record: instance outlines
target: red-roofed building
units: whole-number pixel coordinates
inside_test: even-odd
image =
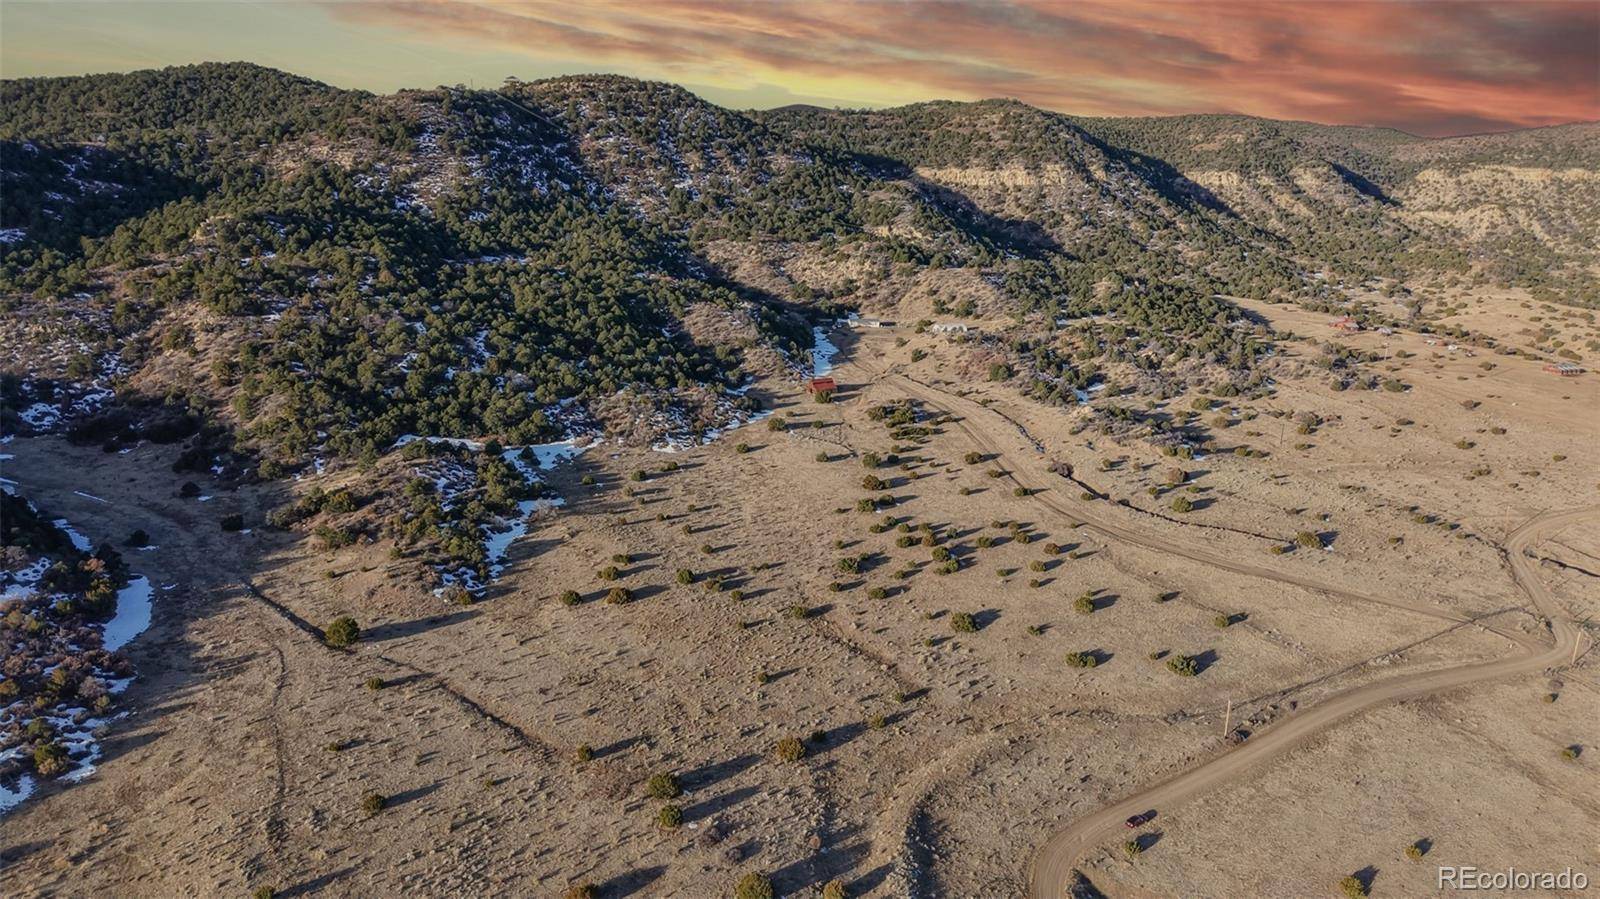
[[[831,377],[817,377],[809,380],[806,384],[806,389],[808,393],[816,394],[819,393],[834,393],[837,389],[837,385],[835,379]]]

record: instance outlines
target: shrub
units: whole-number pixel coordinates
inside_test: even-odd
[[[352,645],[359,639],[360,629],[356,621],[348,616],[340,616],[326,626],[324,633],[324,638],[327,645],[337,648],[343,648]]]
[[[1021,486],[1016,486],[1013,491],[1013,495],[1016,497],[1026,497],[1030,494],[1030,490],[1028,488]]]
[[[881,586],[875,586],[868,590],[868,598],[875,600],[882,600],[887,598],[888,594],[887,589]]]
[[[785,432],[787,427],[783,420],[776,417],[772,417],[768,419],[767,428],[770,432]]]
[[[821,894],[821,899],[847,899],[848,895],[847,889],[842,880],[837,879],[833,879],[824,884]]]
[[[648,780],[646,786],[647,793],[653,798],[660,799],[669,799],[679,797],[682,793],[681,785],[674,774],[667,772],[653,774]]]
[[[574,750],[574,757],[577,762],[582,763],[586,763],[592,760],[594,756],[594,752],[592,748],[589,744],[584,743],[577,746]]]
[[[1142,847],[1140,843],[1137,839],[1131,839],[1124,842],[1123,847],[1125,856],[1130,860],[1136,859],[1142,852]]]
[[[1071,652],[1067,654],[1065,661],[1069,667],[1084,669],[1097,667],[1098,662],[1098,658],[1093,654],[1082,652]]]
[[[1198,664],[1193,657],[1179,654],[1167,659],[1166,666],[1175,674],[1185,677],[1192,677],[1198,675]]]
[[[795,737],[786,737],[775,743],[774,754],[778,760],[791,763],[797,762],[805,756],[806,752],[804,743]]]
[[[873,474],[869,474],[864,476],[861,483],[862,489],[870,491],[881,491],[887,488],[887,484],[880,478]]]
[[[830,461],[829,455],[824,451],[816,453],[815,460],[820,463],[825,463]]]
[[[773,899],[775,894],[773,886],[769,878],[762,874],[753,872],[745,874],[737,883],[734,892],[735,899]]]
[[[369,792],[362,797],[361,802],[361,807],[364,813],[370,817],[374,816],[383,810],[387,803],[387,798],[380,794],[373,792]]]
[[[977,621],[971,613],[957,612],[950,615],[950,625],[952,630],[961,633],[975,633],[978,629]]]
[[[445,600],[453,605],[468,606],[474,604],[474,596],[465,587],[459,584],[455,584],[446,588],[442,595]]]
[[[874,714],[867,719],[868,726],[873,729],[883,729],[886,725],[886,717],[880,714]]]
[[[1045,562],[1041,560],[1034,560],[1029,563],[1030,570],[1034,572],[1044,572],[1047,566]]]
[[[784,612],[785,617],[795,620],[802,620],[809,616],[810,610],[806,605],[796,604],[786,608]]]
[[[1307,530],[1301,530],[1296,533],[1294,540],[1296,545],[1305,548],[1322,548],[1323,544],[1321,538],[1314,532]]]
[[[563,894],[562,899],[599,899],[600,894],[598,888],[594,885],[590,883],[583,883],[570,886]]]
[[[739,454],[745,454],[751,451],[749,443],[741,442],[736,444],[734,448],[735,452]]]
[[[876,452],[867,452],[862,455],[861,459],[863,466],[869,469],[878,467],[881,463],[881,457]]]
[[[1213,620],[1214,626],[1220,629],[1229,627],[1233,622],[1230,616],[1223,614],[1217,614]]]
[[[566,590],[559,595],[558,600],[562,604],[568,606],[575,606],[581,602],[581,596],[577,591],[571,590]]]
[[[365,687],[370,691],[376,691],[384,688],[386,684],[381,677],[373,676],[366,679],[364,683]]]
[[[131,547],[143,547],[149,545],[149,536],[143,529],[135,529],[127,539],[126,544]]]
[[[686,586],[692,584],[695,579],[694,573],[690,569],[681,568],[676,571],[675,577],[677,584]]]
[[[1194,506],[1193,502],[1188,498],[1184,496],[1178,496],[1172,501],[1171,506],[1172,511],[1180,514],[1189,512],[1193,510]]]
[[[607,591],[605,598],[605,603],[614,605],[630,603],[633,599],[633,596],[630,590],[625,587],[614,587]]]
[[[1092,594],[1088,593],[1084,593],[1077,598],[1074,602],[1074,610],[1081,614],[1089,614],[1096,611],[1096,603]]]
[[[964,459],[965,463],[969,465],[973,465],[981,463],[983,461],[983,457],[981,453],[974,451],[972,451],[965,454]]]
[[[1407,846],[1404,851],[1407,858],[1413,860],[1420,860],[1427,853],[1421,841],[1417,841]]]
[[[1362,899],[1368,895],[1368,889],[1360,879],[1352,875],[1347,875],[1339,880],[1339,888],[1342,894],[1349,899]]]
[[[931,557],[933,561],[940,562],[948,561],[952,558],[952,554],[948,548],[941,546],[935,546],[931,551]]]
[[[34,748],[32,755],[33,765],[36,772],[43,777],[55,777],[65,772],[70,768],[71,760],[66,748],[53,740],[37,744]]]
[[[657,815],[657,824],[664,829],[675,829],[683,824],[683,811],[678,805],[668,804],[661,807]]]
[[[603,568],[598,572],[598,576],[605,581],[614,581],[618,579],[621,573],[619,568],[614,565],[610,565]]]
[[[1560,752],[1562,758],[1570,761],[1575,760],[1580,756],[1580,749],[1575,746],[1568,746],[1563,748]]]

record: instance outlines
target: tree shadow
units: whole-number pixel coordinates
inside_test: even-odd
[[[636,894],[660,878],[668,869],[664,866],[654,866],[630,871],[609,880],[600,885],[599,890],[601,897],[621,899]]]
[[[408,621],[382,624],[363,629],[360,637],[363,642],[382,642],[415,636],[477,617],[480,613],[476,610],[464,610],[445,614],[425,617]]]
[[[618,740],[593,750],[593,759],[601,759],[624,752],[636,746],[648,742],[644,736],[637,735]]]
[[[438,790],[439,782],[416,787],[387,797],[385,804],[386,809],[394,808],[427,796]]]
[[[755,753],[747,753],[726,760],[709,763],[698,768],[683,772],[680,776],[680,781],[686,790],[703,789],[744,772],[760,762],[761,756]]]
[[[315,895],[331,885],[345,878],[356,870],[356,866],[349,866],[294,885],[283,890],[275,892],[273,896],[284,898]]]
[[[697,821],[717,814],[735,806],[760,793],[760,789],[753,785],[732,790],[691,805],[683,809],[684,821]]]

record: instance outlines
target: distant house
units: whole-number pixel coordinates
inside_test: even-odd
[[[849,323],[851,327],[880,328],[885,328],[894,327],[895,322],[890,320],[870,319],[850,319]]]
[[[931,330],[935,333],[967,333],[972,329],[964,323],[954,322],[941,322],[932,325]]]
[[[834,378],[830,377],[815,377],[807,381],[805,386],[808,393],[815,394],[836,392],[837,388],[837,384]]]
[[[1552,362],[1544,365],[1542,369],[1546,372],[1556,374],[1563,377],[1575,377],[1583,373],[1584,369],[1572,362]]]
[[[1349,333],[1354,333],[1362,330],[1362,326],[1352,318],[1345,317],[1329,323],[1330,327],[1342,332]]]

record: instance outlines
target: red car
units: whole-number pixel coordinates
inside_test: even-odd
[[[1127,819],[1125,823],[1127,828],[1137,828],[1147,823],[1155,817],[1155,811],[1133,815]]]

